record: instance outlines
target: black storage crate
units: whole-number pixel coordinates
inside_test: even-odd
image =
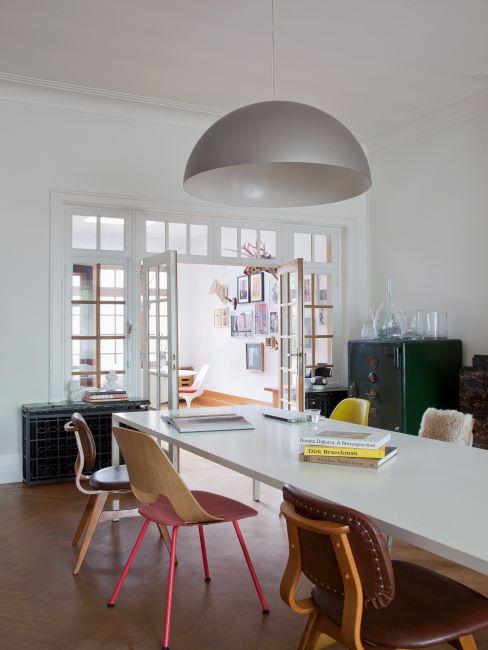
[[[336,405],[342,400],[348,397],[348,392],[346,388],[332,387],[326,387],[325,390],[307,390],[305,393],[305,409],[320,409],[322,416],[329,417]]]
[[[65,433],[64,426],[76,411],[82,414],[91,430],[96,444],[97,456],[95,469],[111,466],[111,437],[112,413],[129,411],[148,410],[149,401],[131,397],[128,401],[114,401],[101,404],[90,404],[83,402],[68,402],[27,404],[22,406],[23,430],[23,481],[28,485],[68,482],[74,480],[74,465],[77,454],[76,440],[73,434]]]

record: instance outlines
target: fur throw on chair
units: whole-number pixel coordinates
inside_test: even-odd
[[[419,436],[453,443],[461,445],[472,445],[472,439],[473,417],[469,414],[464,414],[455,410],[440,410],[433,408],[428,408],[423,415],[420,427]]]

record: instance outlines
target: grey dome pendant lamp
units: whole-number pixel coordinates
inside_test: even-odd
[[[185,169],[183,186],[187,192],[196,197],[221,204],[251,207],[291,207],[332,203],[358,196],[372,187],[371,175],[367,159],[361,146],[353,134],[340,122],[330,115],[312,106],[296,102],[274,100],[274,46],[275,0],[272,0],[272,100],[248,105],[233,111],[216,121],[201,137],[192,150]]]

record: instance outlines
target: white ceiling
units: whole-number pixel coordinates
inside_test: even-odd
[[[34,0],[0,0],[0,73],[16,75],[227,110],[245,104],[270,98],[271,26],[271,0]],[[276,0],[276,97],[310,103],[332,113],[365,139],[382,133],[426,109],[488,87],[488,0]]]

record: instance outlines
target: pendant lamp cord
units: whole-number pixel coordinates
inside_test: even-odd
[[[271,80],[272,100],[275,100],[275,29],[276,7],[276,0],[271,0],[272,8],[272,25],[271,36],[272,46],[271,69]]]

